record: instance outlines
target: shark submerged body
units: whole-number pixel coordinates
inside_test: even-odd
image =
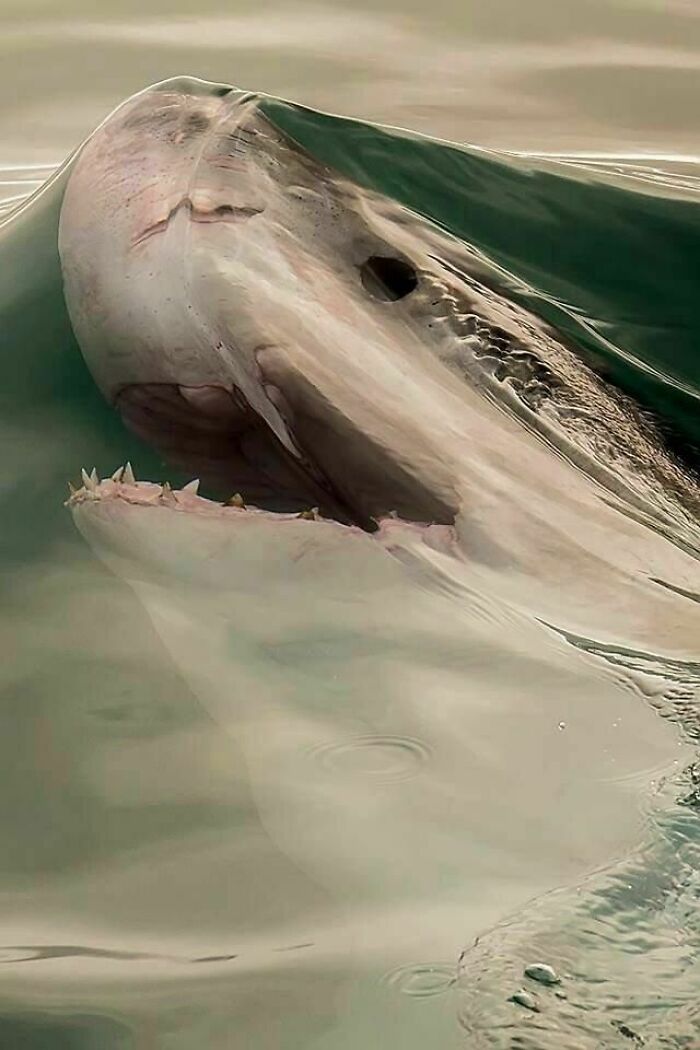
[[[214,721],[228,732],[265,835],[320,894],[294,921],[294,937],[312,937],[324,955],[375,953],[395,965],[418,957],[455,958],[458,946],[555,887],[573,885],[643,841],[651,785],[689,754],[675,725],[654,713],[675,667],[693,664],[700,639],[698,489],[633,404],[597,377],[556,333],[501,293],[488,262],[433,225],[319,164],[271,123],[255,95],[181,79],[142,93],[121,106],[84,144],[69,173],[61,211],[59,245],[66,301],[75,335],[97,384],[135,434],[201,481],[178,490],[121,468],[105,480],[87,474],[69,502],[77,526],[97,555],[133,588],[175,664]],[[270,900],[293,882],[283,864],[252,911],[264,923]]]

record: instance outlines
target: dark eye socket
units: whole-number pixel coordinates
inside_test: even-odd
[[[417,273],[410,263],[394,257],[382,256],[370,256],[360,267],[360,275],[363,286],[367,292],[375,298],[384,301],[397,301],[407,296],[417,287],[418,281]]]

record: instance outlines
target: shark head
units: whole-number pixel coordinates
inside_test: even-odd
[[[449,284],[400,211],[331,173],[280,133],[265,117],[257,97],[182,80],[143,93],[116,111],[83,147],[65,197],[61,219],[60,247],[68,307],[81,347],[98,384],[131,426],[172,458],[261,504],[287,510],[315,504],[334,517],[364,524],[389,510],[419,521],[452,522],[459,504],[453,479],[444,464],[445,444],[432,420],[444,411],[446,399],[462,397],[462,382],[439,359],[447,335],[456,345],[470,336],[449,297]]]
[[[617,609],[622,594],[628,619],[642,607],[624,581],[669,577],[689,591],[689,560],[674,545],[697,551],[697,485],[674,464],[628,402],[597,377],[557,333],[505,295],[487,261],[431,223],[321,164],[269,121],[259,96],[200,81],[179,78],[146,90],[120,106],[82,146],[70,173],[60,216],[59,245],[67,305],[79,344],[97,383],[131,428],[173,462],[200,477],[211,495],[241,493],[237,501],[279,514],[279,523],[315,507],[321,517],[372,532],[389,514],[409,523],[456,526],[461,550],[527,605],[538,588],[543,616],[588,607],[597,623],[601,608]],[[643,633],[654,635],[659,621],[654,613]]]

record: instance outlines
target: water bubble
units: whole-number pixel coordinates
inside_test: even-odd
[[[521,1006],[533,1012],[540,1012],[540,1008],[535,997],[531,993],[524,989],[519,989],[510,997],[508,1001]]]
[[[457,972],[454,965],[436,963],[434,964],[420,964],[401,967],[389,972],[384,979],[389,985],[398,989],[402,994],[417,998],[426,998],[445,993],[454,985],[457,979]]]
[[[554,985],[560,983],[560,979],[557,973],[549,964],[543,963],[532,963],[525,967],[524,972],[525,976],[540,983],[547,985]]]
[[[313,750],[312,755],[326,771],[371,779],[381,782],[391,782],[407,779],[417,775],[430,756],[430,749],[419,740],[407,737],[395,736],[365,735],[348,740],[320,746]]]

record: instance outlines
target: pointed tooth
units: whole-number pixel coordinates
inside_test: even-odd
[[[200,481],[199,479],[193,479],[182,487],[181,491],[189,493],[193,495],[197,495],[199,487]]]
[[[176,500],[170,484],[166,480],[162,487],[160,498],[162,502],[171,505],[175,504]]]
[[[71,498],[75,496],[78,490],[74,487],[70,480],[66,483],[68,484],[69,494]]]
[[[90,477],[96,488],[100,483],[100,479],[94,466],[91,472]]]
[[[111,476],[111,480],[115,482],[119,482],[122,480],[122,476],[125,468],[123,466],[119,466],[114,472]]]
[[[84,486],[87,491],[92,492],[96,491],[97,485],[94,480],[92,476],[88,474],[84,468],[81,468],[81,476]]]
[[[130,462],[127,462],[124,468],[123,472],[122,481],[127,484],[133,485],[136,484],[136,481],[132,467]]]
[[[315,507],[308,510],[304,510],[297,515],[298,519],[311,520],[320,520],[319,508]]]
[[[240,493],[235,493],[225,502],[224,506],[229,506],[236,507],[241,509],[245,509],[245,503]]]

